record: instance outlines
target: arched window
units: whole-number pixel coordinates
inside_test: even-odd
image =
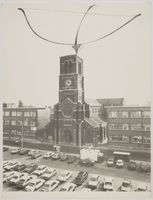
[[[64,73],[67,74],[68,72],[68,61],[65,61],[64,64]]]
[[[72,61],[70,59],[68,69],[68,73],[72,73]]]

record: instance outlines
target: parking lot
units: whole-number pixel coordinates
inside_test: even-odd
[[[117,191],[121,184],[123,179],[130,179],[132,183],[132,191],[135,191],[137,184],[141,183],[146,186],[150,186],[150,174],[146,173],[142,173],[135,171],[130,171],[125,168],[120,169],[113,167],[108,167],[107,168],[105,160],[103,163],[97,163],[93,166],[91,167],[81,166],[77,163],[75,162],[71,164],[69,164],[65,161],[55,160],[50,159],[52,158],[46,159],[43,158],[43,154],[45,154],[45,151],[40,151],[42,152],[42,156],[38,157],[40,158],[32,159],[26,155],[11,154],[9,150],[4,152],[3,151],[3,156],[4,160],[17,160],[25,164],[35,163],[39,165],[45,165],[49,168],[54,168],[57,170],[57,174],[53,177],[50,179],[55,180],[56,180],[61,172],[64,170],[68,170],[72,172],[72,177],[66,182],[71,182],[77,175],[79,171],[86,171],[90,174],[98,174],[100,177],[100,182],[101,182],[105,179],[103,178],[109,177],[113,178],[114,187],[114,191]],[[4,183],[3,186],[3,190],[6,191],[17,191],[16,187],[12,186],[8,186],[10,185],[8,183]],[[85,180],[81,186],[77,187],[75,191],[81,191],[83,187],[87,187],[87,186],[89,179],[88,177],[87,180]],[[65,183],[63,183],[58,186],[55,191],[59,191],[60,189]],[[93,190],[96,191],[96,190],[97,189]]]

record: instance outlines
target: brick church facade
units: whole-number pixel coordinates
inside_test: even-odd
[[[88,144],[96,145],[97,141],[101,143],[105,142],[107,140],[106,129],[106,122],[99,117],[101,112],[101,104],[96,101],[96,102],[91,105],[85,101],[84,92],[84,87],[83,64],[83,60],[79,56],[75,55],[69,55],[67,56],[60,57],[60,64],[59,87],[59,101],[54,107],[54,117],[53,121],[54,127],[54,134],[53,138],[56,144],[60,145],[64,145],[83,146],[85,143]],[[92,106],[92,111],[91,109]]]

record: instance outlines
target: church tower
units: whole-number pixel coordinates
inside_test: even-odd
[[[84,120],[85,116],[84,90],[83,64],[83,60],[79,57],[76,55],[70,55],[66,56],[60,57],[60,65],[59,86],[59,102],[54,107],[54,138],[56,142],[56,144],[62,145],[66,144],[75,145],[79,146],[79,145],[81,138],[81,125]]]

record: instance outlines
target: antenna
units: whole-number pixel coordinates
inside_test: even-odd
[[[29,27],[34,34],[38,37],[48,42],[59,45],[65,45],[72,46],[72,47],[75,51],[76,55],[77,54],[81,46],[89,44],[94,43],[103,39],[113,34],[118,31],[131,22],[138,17],[142,15],[140,13],[132,17],[131,19],[127,21],[123,24],[117,28],[115,29],[111,32],[96,39],[86,42],[82,43],[78,43],[78,39],[79,33],[82,23],[89,11],[95,7],[96,6],[95,4],[88,7],[88,8],[82,18],[78,27],[77,32],[76,34],[74,43],[66,43],[53,41],[44,37],[40,35],[34,30],[29,21],[25,11],[23,8],[18,8],[18,10],[20,10],[23,14]]]

